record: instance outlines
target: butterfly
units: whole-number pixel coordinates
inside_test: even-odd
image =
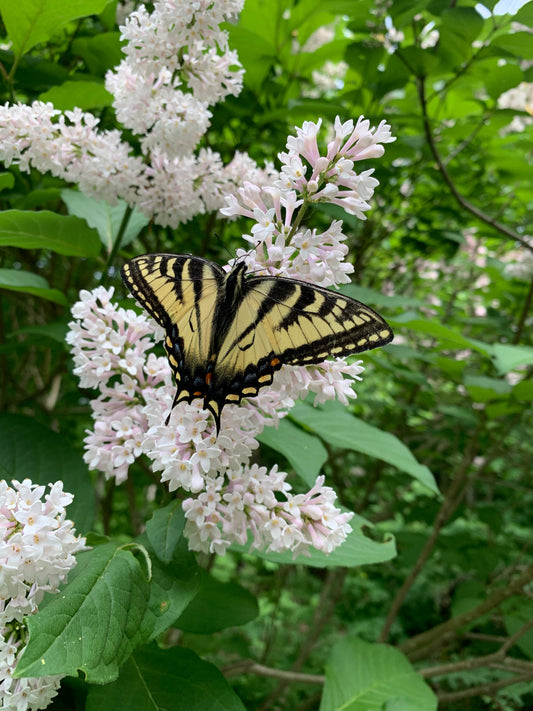
[[[341,357],[382,346],[393,340],[392,330],[381,316],[367,306],[347,296],[295,279],[247,274],[244,262],[237,262],[228,273],[214,262],[190,255],[148,254],[136,257],[125,263],[121,271],[123,280],[135,298],[165,331],[164,345],[177,386],[177,391],[172,406],[184,401],[202,400],[204,408],[212,413],[218,435],[222,410],[226,404],[239,404],[242,399],[257,396],[260,389],[272,383],[275,372],[285,365],[307,365],[318,364],[329,358]]]

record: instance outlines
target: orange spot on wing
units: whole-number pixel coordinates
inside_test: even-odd
[[[276,367],[280,362],[278,358],[273,358],[270,363],[270,364],[272,367]]]
[[[210,385],[212,381],[212,374],[211,372],[207,372],[205,376],[205,383],[208,385]]]

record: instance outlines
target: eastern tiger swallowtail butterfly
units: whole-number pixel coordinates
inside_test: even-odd
[[[222,409],[227,404],[239,404],[242,399],[257,396],[260,389],[271,384],[275,372],[285,365],[308,365],[321,363],[328,358],[345,356],[385,345],[393,339],[392,330],[381,316],[367,306],[342,294],[298,280],[280,277],[247,275],[244,262],[237,262],[228,273],[217,264],[192,255],[148,254],[131,259],[122,267],[122,278],[134,297],[166,332],[164,344],[178,389],[171,408],[183,401],[203,400],[203,407],[212,413],[218,434]]]

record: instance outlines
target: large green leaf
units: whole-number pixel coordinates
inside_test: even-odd
[[[70,213],[82,218],[93,228],[98,232],[101,241],[105,246],[108,252],[110,252],[116,240],[125,214],[128,207],[124,201],[119,200],[117,204],[112,206],[104,201],[98,201],[74,190],[64,189],[61,194],[63,200],[66,204]],[[120,242],[121,246],[131,243],[150,220],[138,209],[134,209],[130,215]]]
[[[429,686],[399,650],[384,644],[373,644],[354,637],[346,637],[336,644],[326,667],[326,680],[320,706],[320,711],[338,711],[343,708],[352,711],[376,711],[387,709],[395,709],[403,711],[432,711],[437,709],[437,698]]]
[[[298,475],[311,487],[328,457],[325,447],[317,436],[304,431],[288,419],[282,419],[278,427],[267,427],[257,438],[261,443],[265,444],[285,456]]]
[[[338,403],[330,402],[321,407],[313,407],[305,403],[297,403],[290,413],[291,418],[315,433],[330,445],[363,453],[386,462],[409,474],[433,492],[438,493],[438,488],[432,473],[426,466],[419,463],[408,448],[393,435],[380,429],[368,424],[354,416]]]
[[[58,0],[18,0],[0,0],[0,13],[16,54],[24,54],[37,44],[48,40],[60,29],[70,21],[86,16],[100,13],[110,0]]]
[[[96,232],[88,227],[85,221],[73,216],[66,216],[43,210],[38,212],[15,210],[8,210],[0,213],[0,246],[13,246],[25,249],[49,249],[60,254],[71,256],[94,257],[98,255],[100,248]]]
[[[78,564],[69,575],[69,582],[60,595],[52,597],[49,603],[35,615],[27,618],[29,641],[18,663],[16,673],[20,676],[40,676],[60,674],[75,676],[82,673],[89,682],[103,684],[117,679],[120,666],[129,656],[135,647],[144,641],[141,626],[145,615],[149,592],[146,566],[133,553],[135,549],[126,550],[109,543],[79,555]]]
[[[64,306],[68,304],[67,300],[64,294],[59,290],[50,288],[47,281],[42,276],[22,270],[0,268],[0,289],[29,294],[45,299]]]
[[[80,454],[73,449],[65,434],[55,432],[39,423],[35,419],[16,414],[0,413],[0,464],[6,473],[5,477],[19,479],[30,478],[32,482],[44,485],[59,480],[63,481],[65,490],[74,495],[74,499],[67,509],[67,517],[75,522],[78,533],[86,533],[92,525],[94,514],[94,492],[87,467]]]
[[[113,683],[105,686],[91,686],[87,700],[86,711],[110,711],[118,709],[128,709],[128,711],[199,711],[203,710],[216,711],[245,711],[244,707],[220,671],[213,665],[200,659],[193,651],[182,647],[175,647],[164,650],[154,644],[137,650],[122,668],[119,679]]]

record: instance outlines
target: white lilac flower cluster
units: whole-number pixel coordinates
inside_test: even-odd
[[[300,397],[314,391],[316,403],[338,398],[343,403],[356,396],[351,387],[362,371],[361,363],[348,364],[341,358],[313,367],[283,367],[270,387],[240,406],[226,405],[222,415],[221,430],[217,436],[211,415],[195,404],[181,403],[172,410],[168,426],[164,424],[175,392],[167,359],[149,353],[152,343],[148,337],[154,327],[147,317],[119,307],[110,302],[114,291],[101,288],[83,293],[74,308],[68,337],[82,387],[98,387],[100,394],[92,403],[95,430],[87,433],[85,458],[91,468],[97,468],[120,483],[126,478],[129,465],[141,455],[146,455],[172,491],[180,488],[191,494],[183,503],[187,520],[186,531],[191,549],[221,553],[232,543],[244,544],[251,535],[251,546],[267,550],[305,552],[311,547],[329,552],[347,537],[350,516],[334,506],[335,495],[320,476],[308,494],[293,494],[284,473],[251,465],[252,452],[258,445],[256,437],[267,425],[276,425]],[[257,248],[240,256],[257,272],[297,277],[326,286],[345,282],[352,267],[343,263],[347,250],[339,221],[335,221],[321,234],[302,225],[304,213],[319,201],[336,203],[362,218],[377,182],[368,170],[358,174],[353,169],[355,160],[383,155],[383,144],[392,140],[389,126],[383,123],[373,130],[367,120],[342,123],[336,119],[334,136],[321,157],[316,139],[320,124],[306,123],[287,143],[287,152],[279,155],[284,168],[266,188],[247,182],[237,197],[228,196],[225,216],[245,215],[255,221],[248,239]]]
[[[352,120],[342,123],[337,116],[334,126],[334,135],[328,144],[325,155],[321,155],[316,139],[322,122],[306,122],[287,141],[287,151],[279,154],[282,167],[279,177],[269,185],[261,187],[248,182],[238,190],[238,197],[230,195],[225,198],[227,205],[221,211],[226,217],[245,216],[255,221],[250,234],[243,237],[256,248],[251,251],[239,250],[236,256],[245,260],[250,270],[256,272],[264,268],[270,274],[303,279],[324,287],[349,282],[348,274],[353,272],[353,266],[343,261],[349,249],[343,241],[347,238],[342,232],[342,221],[334,220],[324,232],[300,226],[302,218],[310,207],[319,203],[335,204],[361,219],[365,219],[364,212],[371,208],[368,202],[379,182],[372,176],[373,168],[357,173],[354,169],[354,161],[381,157],[384,152],[383,144],[396,140],[391,136],[389,125],[383,120],[377,128],[371,128],[368,120],[360,117],[355,126]]]
[[[0,708],[23,710],[45,708],[56,694],[62,676],[14,679],[12,674],[25,644],[25,629],[22,623],[25,617],[36,612],[45,592],[56,592],[60,583],[65,580],[69,571],[77,564],[73,554],[85,548],[85,539],[75,535],[72,522],[66,519],[65,507],[72,502],[72,495],[64,492],[60,481],[50,485],[50,492],[45,495],[45,487],[36,485],[28,479],[21,482],[12,481],[10,487],[4,479],[0,481]]]
[[[242,69],[236,53],[228,48],[227,35],[218,26],[230,16],[238,14],[242,8],[243,0],[175,0],[171,2],[155,2],[151,14],[143,4],[127,18],[121,29],[126,57],[115,70],[107,74],[106,87],[113,96],[118,119],[128,128],[139,135],[145,153],[153,150],[164,153],[170,158],[188,155],[208,128],[211,115],[207,107],[223,99],[229,94],[238,95],[242,88]]]
[[[218,25],[241,10],[243,0],[155,0],[151,14],[144,6],[130,14],[121,30],[126,58],[107,78],[107,88],[114,96],[114,107],[124,126],[141,136],[141,156],[135,156],[119,130],[102,131],[97,128],[99,121],[93,114],[76,109],[62,113],[51,104],[37,101],[28,106],[21,104],[0,106],[0,160],[7,166],[16,163],[23,172],[35,168],[76,184],[88,196],[114,204],[120,197],[161,225],[175,227],[197,215],[219,209],[223,204],[223,196],[247,179],[259,183],[267,181],[271,168],[260,169],[248,155],[239,152],[224,166],[220,155],[209,149],[195,150],[209,123],[208,106],[230,94],[238,94],[242,84],[242,70],[235,53],[228,49],[226,35]]]

